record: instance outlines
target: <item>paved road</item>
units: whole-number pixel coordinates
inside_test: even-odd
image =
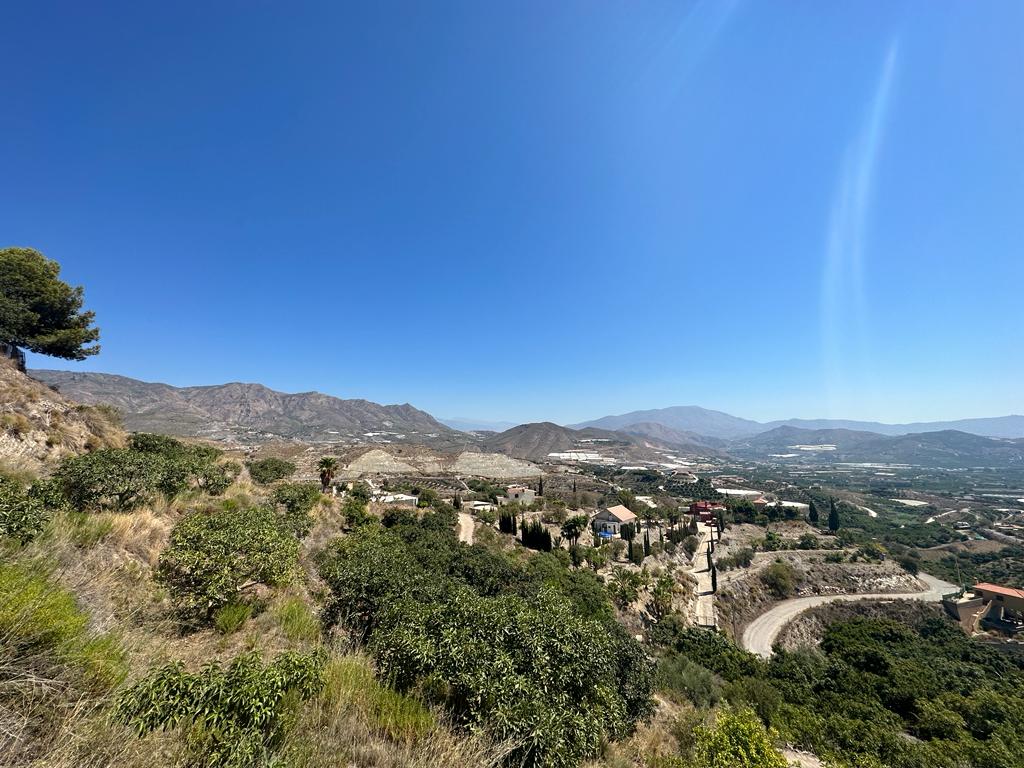
[[[785,600],[749,624],[742,636],[742,646],[747,650],[766,658],[772,655],[772,646],[783,627],[800,614],[810,608],[836,601],[913,599],[939,603],[943,594],[956,591],[957,587],[927,574],[921,573],[917,578],[927,586],[925,590],[916,593],[888,594],[859,594],[816,596]]]
[[[460,541],[470,545],[473,543],[474,531],[474,520],[470,514],[463,512],[458,513],[459,520],[458,529],[458,537]]]
[[[710,546],[711,539],[715,535],[712,529],[700,524],[699,531],[699,543],[690,572],[697,581],[697,595],[695,621],[699,626],[710,627],[717,627],[717,616],[714,604],[714,596],[711,590],[711,574],[706,565],[706,554]]]

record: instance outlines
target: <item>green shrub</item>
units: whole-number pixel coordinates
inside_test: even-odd
[[[418,688],[430,699],[448,707],[457,722],[488,729],[496,739],[519,741],[508,763],[535,766],[572,766],[599,753],[603,741],[621,739],[630,733],[635,718],[623,693],[612,660],[617,659],[620,649],[600,624],[582,619],[553,591],[543,591],[532,606],[513,594],[487,599],[460,587],[447,601],[427,604],[411,599],[400,599],[386,612],[370,643],[384,677],[400,691]]]
[[[780,561],[771,564],[762,574],[760,578],[774,596],[781,599],[792,596],[795,592],[796,580],[796,573],[792,566]]]
[[[767,730],[754,713],[748,709],[720,711],[713,727],[699,726],[695,727],[694,762],[702,768],[787,768],[788,762],[774,747],[775,734]]]
[[[282,524],[300,538],[306,537],[311,529],[314,522],[311,512],[321,498],[322,494],[318,486],[310,483],[285,483],[275,488],[271,499],[283,509]]]
[[[158,579],[166,585],[183,616],[194,620],[209,621],[216,610],[230,603],[244,602],[244,590],[258,584],[275,585],[283,583],[291,577],[297,564],[298,542],[292,534],[281,527],[274,511],[266,508],[224,509],[193,512],[181,520],[172,530],[168,547],[161,555],[158,570]]]
[[[659,688],[672,694],[678,702],[685,698],[698,707],[713,707],[722,699],[721,683],[713,673],[682,655],[674,654],[659,660],[657,670],[657,680]]]
[[[459,545],[453,530],[451,513],[428,513],[419,523],[364,528],[331,543],[318,559],[319,573],[333,593],[324,616],[330,622],[340,622],[368,643],[386,680],[401,692],[418,691],[427,699],[445,706],[457,722],[521,743],[510,764],[567,766],[594,752],[600,742],[620,738],[650,712],[654,668],[640,645],[612,620],[609,598],[599,578],[589,571],[569,571],[570,557],[564,550],[533,554],[524,561],[479,545]]]
[[[25,489],[18,481],[0,476],[0,537],[10,537],[25,544],[41,532],[51,515],[40,495],[32,493],[31,489]]]
[[[252,606],[244,603],[230,603],[218,609],[214,616],[214,626],[221,634],[228,635],[237,632],[248,620],[252,614]]]
[[[296,466],[292,463],[276,457],[269,457],[261,460],[249,462],[247,465],[251,478],[258,483],[266,485],[291,476],[296,470]]]
[[[184,734],[192,765],[208,768],[246,768],[279,764],[275,753],[290,725],[296,704],[314,697],[322,688],[324,659],[321,653],[305,654],[285,652],[266,665],[256,652],[239,656],[227,668],[213,662],[197,673],[188,673],[179,662],[156,669],[120,696],[114,716],[142,736],[157,729],[178,727]]]
[[[222,492],[231,482],[227,469],[213,463],[219,453],[216,449],[185,444],[163,436],[136,434],[131,439],[129,448],[103,450],[69,458],[62,462],[55,475],[62,491],[73,507],[80,511],[110,510],[125,513],[152,501],[157,493],[173,496],[194,485],[214,493]]]

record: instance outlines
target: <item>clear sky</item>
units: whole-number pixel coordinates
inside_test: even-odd
[[[4,66],[0,81],[0,242],[37,248],[63,264],[66,279],[83,284],[102,331],[103,353],[82,364],[33,358],[29,365],[105,371],[181,385],[255,380],[278,389],[411,403],[442,416],[571,422],[641,408],[693,403],[756,419],[825,416],[899,421],[1024,413],[1024,2],[751,2],[549,2],[105,2],[3,3]]]

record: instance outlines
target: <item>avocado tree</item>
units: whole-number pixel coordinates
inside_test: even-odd
[[[48,356],[74,360],[82,360],[99,352],[99,329],[93,326],[94,312],[83,310],[83,288],[71,286],[59,279],[60,265],[32,248],[7,247],[0,250],[0,342]]]

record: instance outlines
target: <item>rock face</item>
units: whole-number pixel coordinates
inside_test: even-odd
[[[460,435],[437,421],[429,414],[410,405],[383,405],[360,399],[342,399],[316,392],[290,394],[276,391],[259,384],[233,383],[220,385],[177,388],[166,384],[145,382],[117,375],[97,373],[38,370],[30,373],[47,384],[55,386],[65,395],[84,403],[112,405],[120,411],[127,429],[243,442],[275,437],[322,441],[377,437],[384,441],[425,442]]]
[[[123,445],[124,435],[118,424],[117,416],[108,409],[80,405],[67,399],[43,384],[18,371],[14,360],[0,359],[0,461],[10,469],[21,469],[38,473],[69,455],[91,450]]]

